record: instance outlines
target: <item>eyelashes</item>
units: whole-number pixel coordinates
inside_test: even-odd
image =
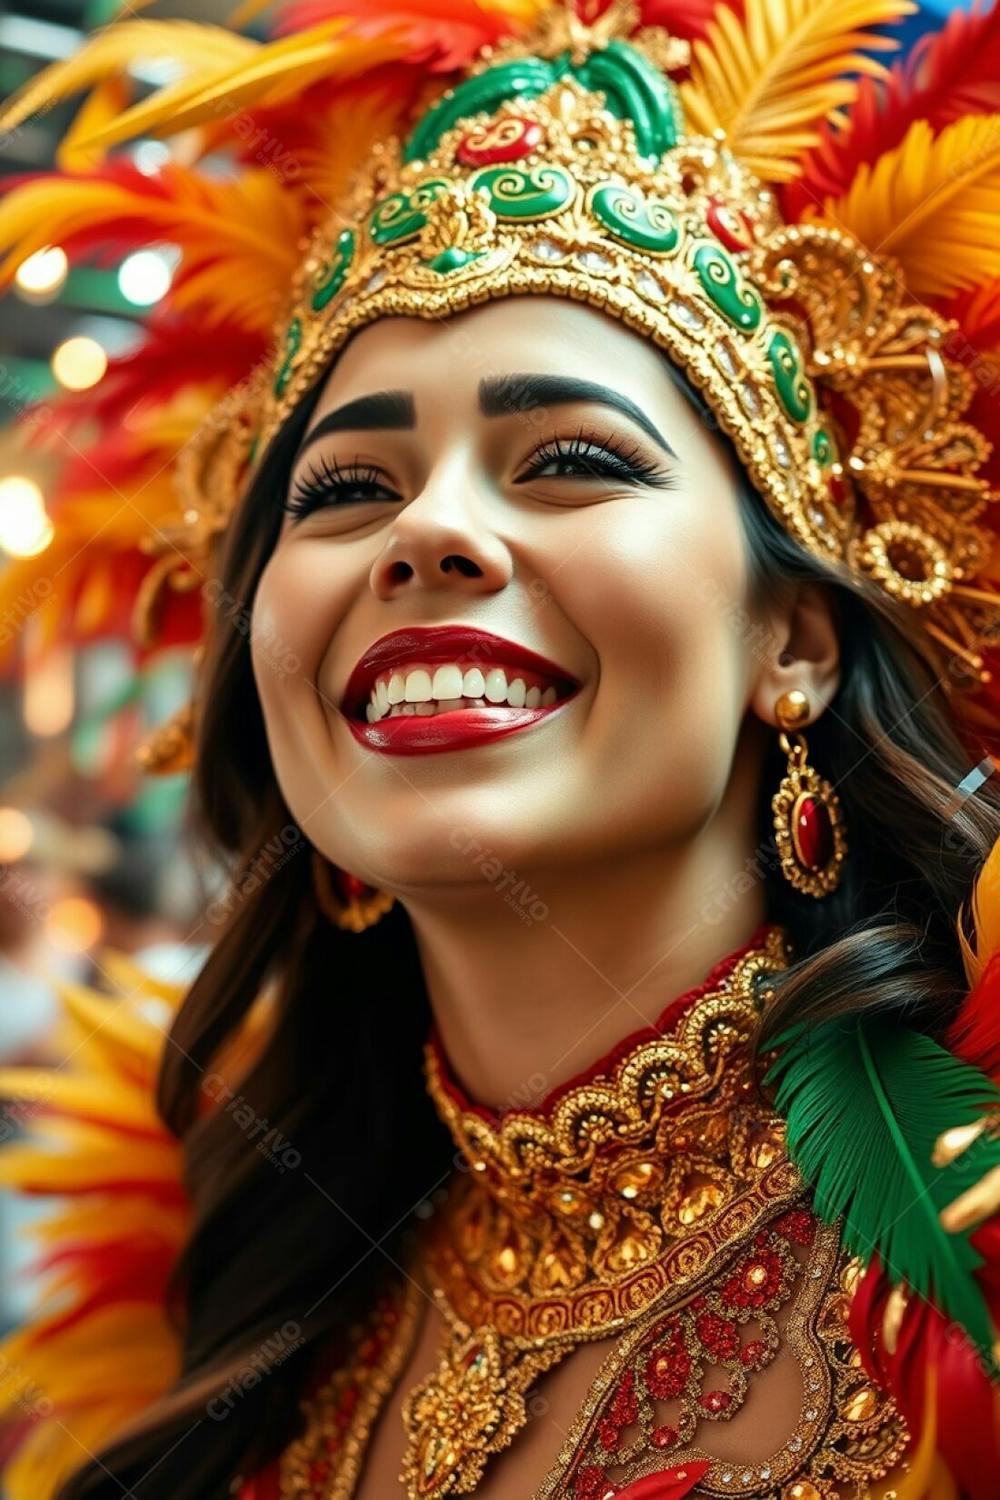
[[[357,503],[373,500],[400,500],[399,494],[380,481],[380,472],[375,465],[341,464],[324,457],[310,466],[305,477],[299,479],[288,497],[284,509],[292,518],[299,519],[322,506]]]
[[[512,483],[522,486],[538,479],[610,480],[638,487],[643,485],[666,489],[675,487],[676,480],[668,470],[646,457],[639,445],[581,430],[571,438],[556,436],[539,445]],[[370,502],[399,502],[403,497],[385,482],[382,472],[375,464],[342,463],[324,456],[310,465],[305,475],[297,480],[284,505],[285,512],[297,521],[321,508]]]

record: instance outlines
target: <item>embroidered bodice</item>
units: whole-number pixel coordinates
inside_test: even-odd
[[[270,1472],[243,1487],[241,1500],[351,1500],[376,1419],[405,1366],[428,1298],[442,1315],[438,1366],[403,1396],[402,1493],[425,1500],[473,1493],[494,1456],[517,1441],[536,1382],[581,1345],[603,1339],[608,1349],[554,1465],[531,1500],[658,1500],[666,1494],[746,1495],[768,1500],[831,1500],[900,1470],[908,1434],[891,1401],[865,1374],[847,1332],[847,1302],[860,1268],[840,1248],[838,1228],[817,1218],[784,1147],[784,1125],[758,1087],[749,1045],[769,996],[766,977],[786,966],[791,949],[783,929],[765,924],[746,947],[717,964],[703,984],[670,1003],[653,1026],[632,1033],[607,1055],[533,1106],[495,1113],[470,1102],[454,1078],[436,1033],[425,1051],[428,1089],[461,1154],[443,1209],[411,1252],[410,1262],[355,1332],[350,1349],[303,1396],[303,1429]],[[751,1411],[755,1386],[779,1359],[794,1362],[800,1401],[774,1428],[783,1435],[765,1459],[736,1463],[713,1441],[718,1426]]]

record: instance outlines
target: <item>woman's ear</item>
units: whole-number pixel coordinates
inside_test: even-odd
[[[779,728],[774,705],[785,691],[798,688],[808,696],[810,712],[802,727],[818,719],[833,699],[840,682],[840,652],[832,594],[828,588],[816,583],[791,584],[765,611],[769,652],[760,662],[750,702],[753,711],[765,724]]]

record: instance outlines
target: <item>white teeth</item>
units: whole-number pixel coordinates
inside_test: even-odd
[[[393,671],[378,678],[373,687],[365,712],[368,723],[377,722],[380,718],[415,714],[425,716],[471,707],[482,707],[488,704],[530,708],[547,707],[557,702],[556,687],[529,686],[523,677],[513,675],[509,681],[507,671],[499,667],[489,669],[485,675],[477,665],[464,670],[458,663],[444,663],[435,667],[428,665]]]
[[[488,701],[494,703],[502,703],[506,701],[508,688],[506,675],[503,669],[495,668],[490,670],[485,679],[485,695]]]
[[[463,695],[463,675],[459,666],[454,664],[446,664],[438,667],[435,672],[431,686],[431,691],[433,698],[439,701],[448,699],[459,698]]]
[[[432,696],[430,673],[421,667],[409,672],[406,677],[405,701],[409,703],[420,703],[430,701]]]

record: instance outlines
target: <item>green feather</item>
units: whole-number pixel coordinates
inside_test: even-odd
[[[778,1057],[764,1081],[775,1089],[775,1105],[786,1120],[789,1155],[813,1191],[816,1212],[828,1222],[843,1217],[842,1236],[847,1249],[867,1262],[875,1252],[893,1283],[904,1282],[964,1328],[983,1352],[990,1351],[994,1338],[986,1302],[973,1273],[983,1262],[969,1240],[973,1230],[949,1234],[940,1224],[937,1212],[1000,1162],[1000,1141],[982,1138],[943,1170],[932,1165],[933,1143],[944,1128],[970,1123],[1000,1103],[1000,1092],[987,1077],[928,1037],[880,1016],[796,1024],[777,1038]]]

